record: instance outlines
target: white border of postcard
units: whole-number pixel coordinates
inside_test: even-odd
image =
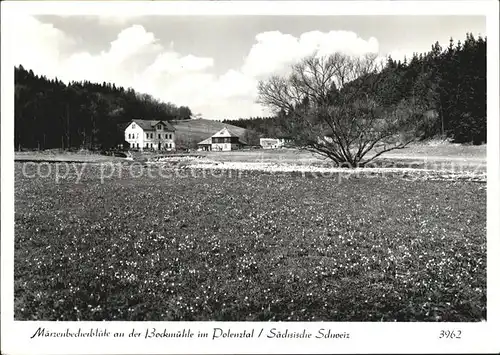
[[[494,1],[366,1],[362,2],[320,1],[274,1],[238,2],[206,1],[173,1],[169,2],[151,1],[136,2],[100,1],[62,2],[38,1],[22,1],[2,2],[1,21],[1,145],[1,213],[2,292],[1,296],[2,354],[112,354],[211,353],[426,353],[483,353],[500,351],[500,339],[494,329],[500,329],[499,294],[499,201],[499,96],[499,41],[498,2]],[[14,42],[9,27],[9,16],[15,12],[34,14],[137,16],[151,14],[190,15],[374,15],[483,15],[487,17],[487,49],[488,135],[487,158],[488,162],[487,231],[488,235],[487,280],[487,321],[474,323],[433,323],[307,322],[58,322],[13,321],[14,194],[13,93],[14,73],[9,51]],[[316,333],[321,327],[339,333],[349,333],[349,339],[269,339],[265,337],[250,339],[211,339],[215,327],[236,331],[251,330],[265,334],[272,328],[283,330]],[[125,338],[30,338],[39,327],[60,331],[96,328],[125,333]],[[172,331],[189,329],[196,334],[200,331],[211,334],[208,338],[147,339],[128,335],[133,331],[140,332],[153,327]],[[461,339],[439,339],[440,330],[461,330]]]

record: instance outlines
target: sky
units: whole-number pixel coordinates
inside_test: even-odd
[[[486,36],[486,22],[483,16],[249,16],[144,16],[138,17],[23,15],[19,14],[14,29],[16,45],[12,55],[16,64],[51,78],[57,77],[64,82],[86,80],[97,82],[111,82],[124,87],[132,87],[137,91],[149,94],[163,101],[190,107],[193,113],[208,119],[227,119],[269,115],[268,111],[256,103],[258,82],[274,74],[283,74],[297,60],[316,51],[324,55],[338,51],[352,55],[376,53],[382,57],[389,55],[400,60],[414,52],[427,52],[437,40],[444,47],[448,45],[451,36],[455,41],[464,40],[466,32]]]

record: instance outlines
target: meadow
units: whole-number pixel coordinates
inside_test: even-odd
[[[453,144],[443,143],[445,144],[412,144],[404,149],[390,151],[381,156],[372,164],[383,164],[388,161],[427,162],[432,162],[449,164],[454,163],[463,163],[469,165],[480,166],[486,168],[486,145],[477,146]],[[228,161],[249,162],[262,161],[266,162],[299,163],[305,164],[316,163],[323,163],[330,164],[329,160],[321,156],[305,150],[293,149],[276,149],[272,150],[260,149],[253,150],[243,150],[223,152],[196,152],[211,159],[223,162]],[[372,154],[368,153],[367,158]]]
[[[318,176],[306,174],[221,171],[171,170],[162,176],[156,166],[148,167],[150,174],[138,175],[125,168],[120,175],[102,180],[99,164],[87,164],[80,179],[74,174],[56,182],[52,174],[34,177],[38,170],[50,169],[50,163],[42,167],[18,162],[15,168],[15,320],[159,320],[306,321],[478,321],[486,319],[486,192],[484,183],[411,180],[396,176]]]

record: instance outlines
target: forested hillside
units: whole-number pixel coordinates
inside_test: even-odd
[[[479,144],[486,141],[486,38],[480,37],[476,38],[471,34],[467,34],[464,42],[459,41],[455,43],[452,38],[445,49],[437,41],[431,48],[430,52],[419,54],[415,53],[412,58],[408,58],[401,62],[389,58],[385,67],[378,75],[385,78],[379,81],[384,84],[379,89],[380,100],[390,104],[399,102],[404,99],[409,100],[415,99],[437,113],[427,129],[426,136],[430,137],[438,135],[451,138],[457,142]],[[256,117],[256,118],[222,121],[240,127],[254,130],[265,136],[281,136],[280,121],[284,117]],[[381,78],[372,78],[376,80]]]
[[[124,125],[135,117],[174,120],[190,119],[192,114],[189,108],[159,101],[146,94],[140,94],[129,88],[118,87],[111,83],[73,82],[66,84],[57,79],[50,80],[20,66],[15,68],[15,149],[84,148],[111,148],[122,142]],[[486,141],[486,39],[467,34],[465,41],[455,43],[452,39],[445,49],[437,42],[428,53],[418,54],[401,62],[389,59],[384,69],[377,75],[390,75],[390,80],[383,80],[385,86],[379,90],[386,100],[393,102],[415,98],[438,113],[428,129],[427,136],[443,135],[459,142],[472,142],[478,144]],[[280,121],[287,117],[259,117],[222,121],[225,123],[244,128],[264,136],[276,137],[282,135]]]
[[[58,79],[50,80],[43,76],[36,75],[20,66],[15,68],[15,148],[41,149],[58,148],[110,148],[123,141],[123,126],[133,118],[138,117],[144,118],[149,117],[160,120],[174,120],[189,119],[192,111],[187,107],[178,107],[171,103],[163,103],[146,94],[140,94],[131,89],[126,89],[118,87],[111,83],[72,82],[67,85]]]

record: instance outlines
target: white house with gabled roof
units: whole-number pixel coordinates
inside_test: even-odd
[[[127,126],[125,129],[125,141],[130,144],[130,148],[142,150],[144,149],[157,150],[166,150],[168,151],[175,150],[175,129],[171,123],[167,121],[157,120],[151,120],[133,119]]]
[[[198,143],[199,150],[225,151],[228,151],[240,149],[248,143],[242,140],[239,136],[230,131],[225,127],[210,137]]]

